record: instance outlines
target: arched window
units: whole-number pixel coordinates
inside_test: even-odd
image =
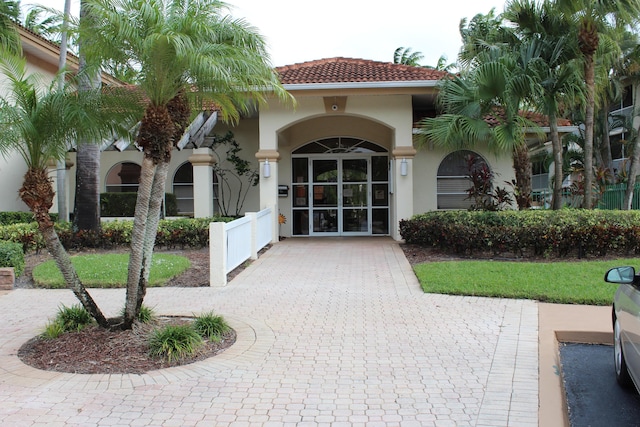
[[[115,165],[108,171],[106,178],[106,192],[137,192],[138,190],[141,168],[138,164],[130,162],[123,162]]]
[[[186,162],[177,169],[173,179],[173,192],[176,197],[178,213],[180,215],[194,215],[194,188],[193,184],[194,180],[193,175],[193,166],[190,162]],[[214,172],[213,177],[214,209],[214,212],[218,212],[217,199],[218,186],[217,177]]]
[[[187,162],[180,166],[175,173],[173,180],[173,192],[176,197],[177,203],[178,214],[183,215],[193,214],[194,210],[193,179],[193,167],[191,163]]]
[[[484,164],[488,165],[485,159],[477,153],[467,150],[460,150],[451,153],[444,158],[440,164],[437,175],[437,203],[438,209],[469,209],[474,202],[474,200],[468,198],[467,190],[473,185],[469,178],[470,172],[470,167],[478,167]],[[472,158],[476,158],[474,163],[469,163]]]

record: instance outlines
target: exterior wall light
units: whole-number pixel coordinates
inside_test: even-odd
[[[269,178],[270,176],[270,164],[268,159],[265,159],[265,160],[263,168],[263,177],[265,178]]]
[[[408,163],[406,159],[407,158],[403,158],[400,165],[400,170],[401,176],[407,176],[408,172]]]

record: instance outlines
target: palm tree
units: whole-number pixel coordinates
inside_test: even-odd
[[[0,70],[5,78],[8,95],[0,99],[0,152],[5,156],[18,152],[25,162],[27,169],[19,195],[33,213],[46,245],[71,290],[101,326],[108,326],[108,322],[79,279],[71,262],[57,235],[49,214],[55,193],[52,187],[47,167],[50,160],[64,159],[71,141],[83,136],[99,139],[119,129],[121,124],[130,123],[136,111],[125,106],[136,106],[130,99],[122,103],[116,103],[116,98],[102,96],[100,91],[94,91],[82,97],[77,96],[70,80],[61,89],[55,80],[48,89],[42,76],[35,74],[27,75],[27,60],[5,51],[0,51]]]
[[[640,44],[636,44],[634,48],[627,52],[624,58],[623,74],[626,81],[632,83],[633,93],[632,97],[633,103],[632,126],[635,134],[635,138],[631,150],[631,161],[629,167],[627,186],[623,205],[623,209],[628,210],[632,209],[633,196],[638,173],[640,175],[640,73]]]
[[[576,45],[569,31],[571,21],[549,1],[538,3],[531,0],[515,0],[508,3],[503,14],[504,18],[512,23],[514,32],[527,52],[533,53],[530,67],[536,80],[534,91],[530,93],[532,105],[548,117],[554,162],[554,181],[552,209],[562,208],[563,154],[562,142],[558,132],[558,121],[561,105],[570,106],[576,105],[582,97],[582,93],[578,70]]]
[[[225,3],[214,0],[86,0],[87,13],[92,18],[82,23],[87,57],[99,59],[110,64],[134,64],[138,72],[138,86],[141,93],[148,101],[140,126],[137,142],[144,152],[134,221],[123,328],[130,328],[140,309],[145,294],[169,162],[174,144],[182,134],[188,124],[192,109],[198,110],[216,105],[225,121],[237,121],[243,112],[248,112],[255,102],[262,102],[273,92],[284,99],[288,98],[270,64],[264,41],[255,29],[242,20],[228,17]]]
[[[594,169],[593,164],[593,142],[595,102],[595,56],[602,39],[631,23],[636,22],[640,13],[640,0],[554,0],[560,9],[566,13],[573,14],[577,21],[577,38],[584,65],[584,79],[586,87],[585,122],[585,144],[584,148],[585,162],[585,198],[583,206],[591,209],[593,202]]]
[[[20,5],[19,1],[9,0],[0,0],[0,47],[11,52],[18,52],[20,49],[20,44],[18,34],[13,23],[17,22],[20,12]]]
[[[425,118],[420,123],[419,141],[423,144],[428,141],[447,148],[463,149],[485,144],[494,152],[512,152],[517,179],[518,194],[523,195],[516,198],[521,209],[530,207],[530,164],[524,139],[525,130],[536,125],[519,112],[519,108],[527,94],[523,89],[529,87],[528,78],[508,55],[484,52],[482,59],[478,59],[478,65],[461,76],[457,76],[442,83],[438,97],[438,102],[443,113],[435,118]],[[488,119],[498,123],[494,125],[488,123]]]
[[[393,64],[399,64],[413,66],[420,66],[420,62],[425,56],[420,52],[412,52],[412,49],[409,47],[399,47],[394,51],[393,60]]]
[[[27,11],[22,21],[22,25],[29,30],[47,39],[58,43],[60,42],[63,28],[63,16],[55,10],[39,5],[32,5]]]

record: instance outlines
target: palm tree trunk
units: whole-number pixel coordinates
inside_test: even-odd
[[[53,226],[48,226],[43,224],[39,224],[39,231],[43,236],[47,248],[64,278],[65,282],[79,300],[84,308],[88,311],[100,326],[106,328],[110,327],[109,322],[99,308],[80,280],[68,254],[62,245]]]
[[[147,223],[149,212],[151,193],[156,170],[157,167],[152,158],[145,155],[143,159],[134,218],[131,240],[130,257],[129,261],[125,311],[122,328],[125,329],[130,329],[137,315],[138,297],[138,286],[142,276],[144,252],[144,241],[147,231]]]
[[[609,132],[610,132],[609,123],[608,119],[609,119],[607,108],[603,108],[603,130],[602,141],[599,148],[601,160],[601,164],[602,168],[608,170],[610,174],[607,174],[607,183],[609,184],[615,181],[615,176],[613,170],[613,162],[611,150],[611,146]]]
[[[82,143],[77,146],[77,153],[76,160],[77,164],[76,175],[76,181],[75,202],[73,224],[73,231],[84,230],[98,231],[100,228],[99,176],[100,166],[100,147],[96,144]]]
[[[583,206],[586,209],[592,209],[593,205],[594,170],[593,163],[593,141],[594,119],[594,108],[595,100],[594,93],[595,89],[594,66],[594,60],[593,55],[584,55],[585,62],[584,71],[585,72],[586,92],[585,127],[584,158],[584,173],[585,177],[584,182],[585,186]]]
[[[554,163],[554,182],[552,204],[552,209],[557,210],[562,208],[562,193],[563,171],[563,150],[562,143],[559,137],[556,114],[550,114],[549,116],[550,130]]]
[[[516,179],[516,185],[517,189],[516,200],[519,209],[524,210],[531,207],[531,198],[532,188],[531,179],[532,173],[531,162],[529,158],[528,148],[525,142],[515,147],[513,154],[513,163]]]
[[[633,99],[634,103],[632,125],[637,134],[632,151],[631,162],[629,168],[627,184],[623,206],[623,210],[631,210],[633,201],[634,191],[638,173],[640,173],[640,91],[640,85],[636,84],[634,87],[634,94]]]
[[[143,248],[143,260],[141,273],[138,288],[137,305],[136,312],[139,311],[146,293],[152,262],[153,251],[155,243],[162,205],[163,203],[165,191],[164,192],[169,163],[163,162],[157,166],[154,177],[149,206],[149,215],[147,220]]]
[[[62,245],[54,228],[53,223],[49,215],[49,210],[53,204],[54,192],[45,169],[29,169],[25,175],[23,184],[19,191],[19,196],[34,214],[40,232],[44,238],[46,247],[54,259],[57,266],[61,272],[66,283],[80,301],[83,306],[102,327],[109,327],[109,323],[81,282],[72,264],[68,254]]]
[[[74,232],[81,230],[99,231],[100,227],[100,209],[99,188],[100,180],[99,176],[100,170],[100,147],[93,141],[78,141],[76,161],[77,165],[73,227]],[[90,76],[87,72],[87,65],[81,40],[80,39],[79,66],[80,83],[78,89],[80,93],[101,87],[101,77],[99,73]],[[84,0],[80,1],[80,20],[87,20],[87,8]]]

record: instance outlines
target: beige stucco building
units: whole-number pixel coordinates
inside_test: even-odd
[[[277,68],[282,83],[296,101],[294,106],[273,99],[232,127],[218,120],[216,114],[201,113],[178,149],[174,150],[165,190],[177,196],[179,214],[206,217],[221,211],[223,205],[234,213],[234,201],[240,190],[240,182],[215,173],[230,166],[225,160],[226,146],[216,146],[215,142],[230,130],[241,148],[240,156],[250,161],[259,175],[259,182],[255,187],[243,181],[242,192],[247,191],[240,213],[273,207],[286,218],[286,224],[273,224],[281,236],[389,236],[400,239],[398,222],[415,214],[433,210],[464,208],[469,204],[465,191],[469,184],[464,175],[464,154],[429,146],[416,147],[414,135],[417,120],[436,114],[435,102],[439,81],[448,75],[443,71],[359,59],[331,58]],[[132,143],[103,143],[100,175],[102,192],[135,191],[142,154]],[[0,188],[0,211],[27,210],[16,194],[25,170],[20,159],[10,158],[0,162],[0,171],[4,184]],[[513,174],[510,155],[495,155],[480,147],[473,152],[484,160],[496,176],[498,183],[512,180]],[[34,54],[25,49],[33,69],[53,76],[58,58],[54,55]],[[75,182],[75,154],[70,152],[67,164],[66,180],[68,211],[72,211]],[[44,41],[40,49],[46,52],[56,46]],[[25,32],[24,36],[38,40],[37,36]]]

